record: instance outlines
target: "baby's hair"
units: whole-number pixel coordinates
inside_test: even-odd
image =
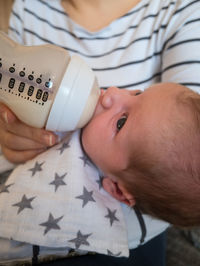
[[[184,227],[189,226],[196,226],[200,225],[200,95],[184,87],[177,95],[175,102],[179,115],[172,118],[171,122],[167,126],[172,128],[168,131],[165,124],[160,126],[160,136],[154,144],[160,149],[160,153],[151,154],[144,147],[138,151],[133,153],[129,166],[123,173],[120,173],[124,180],[124,185],[129,192],[134,196],[137,205],[143,212],[157,217],[175,225]]]

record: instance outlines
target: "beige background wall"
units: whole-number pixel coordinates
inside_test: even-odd
[[[0,0],[0,30],[2,30],[6,32],[8,28],[8,24],[9,16],[11,9],[13,1],[14,0]]]

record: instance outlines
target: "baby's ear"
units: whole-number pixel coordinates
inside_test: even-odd
[[[129,206],[132,207],[136,204],[134,197],[125,189],[123,185],[119,184],[117,181],[113,181],[111,178],[107,177],[105,177],[102,182],[103,188],[112,196],[119,201],[124,203]]]

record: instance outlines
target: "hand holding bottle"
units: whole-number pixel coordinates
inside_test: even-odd
[[[23,46],[11,40],[7,35],[0,32],[0,101],[9,107],[21,121],[31,126],[39,128],[45,128],[52,131],[72,131],[82,127],[88,123],[92,116],[94,111],[100,94],[100,90],[95,76],[93,72],[90,68],[80,57],[75,55],[71,57],[65,49],[50,44],[35,46]]]
[[[57,136],[52,132],[47,131],[44,129],[35,128],[27,125],[20,121],[9,108],[4,105],[5,104],[0,103],[0,144],[4,155],[10,162],[15,163],[23,163],[30,159],[34,157],[56,143],[57,141]]]

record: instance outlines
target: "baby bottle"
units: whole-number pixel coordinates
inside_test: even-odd
[[[16,115],[20,120],[31,126],[54,131],[71,131],[82,127],[88,123],[92,116],[100,94],[100,90],[95,76],[93,72],[81,58],[77,56],[70,57],[66,50],[50,44],[37,46],[23,46],[18,44],[13,41],[5,34],[0,32],[0,100],[8,106]]]

